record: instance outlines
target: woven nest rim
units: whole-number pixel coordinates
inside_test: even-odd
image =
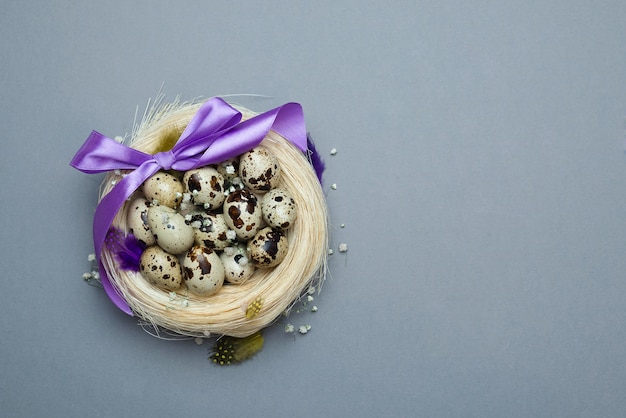
[[[246,337],[270,325],[282,314],[289,311],[302,295],[314,287],[319,292],[327,272],[328,234],[328,218],[325,198],[316,174],[307,157],[298,148],[274,131],[270,131],[261,144],[274,154],[282,168],[280,187],[291,193],[298,209],[298,216],[294,224],[286,233],[289,243],[289,249],[286,257],[280,265],[270,269],[257,269],[251,279],[242,284],[225,284],[216,295],[204,297],[194,295],[183,288],[175,293],[157,288],[142,277],[140,273],[119,269],[114,255],[105,246],[101,255],[103,265],[115,290],[122,296],[137,317],[156,328],[161,327],[178,334],[195,337],[204,337],[212,335],[226,335],[236,337]],[[161,151],[163,137],[171,136],[172,131],[182,132],[202,103],[198,102],[181,103],[177,101],[169,104],[155,104],[136,127],[128,142],[128,146],[150,154]],[[123,174],[111,172],[104,178],[100,191],[100,199],[109,192]],[[129,199],[120,210],[113,221],[113,226],[128,234],[126,215]],[[259,312],[251,319],[246,316],[246,308],[253,303],[262,304]],[[233,105],[243,116],[242,120],[247,120],[257,114],[245,108]]]

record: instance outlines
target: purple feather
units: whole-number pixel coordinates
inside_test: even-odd
[[[321,184],[322,182],[322,178],[323,172],[325,168],[325,164],[321,158],[315,147],[311,134],[307,133],[307,139],[308,157],[314,169]]]
[[[122,231],[114,227],[111,227],[108,232],[105,241],[106,246],[114,255],[119,264],[119,267],[124,270],[139,271],[139,265],[141,256],[145,248],[140,241],[138,241],[132,233],[125,236]]]

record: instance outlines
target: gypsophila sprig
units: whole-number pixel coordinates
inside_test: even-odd
[[[298,332],[301,334],[307,334],[311,329],[311,325],[309,324],[305,324],[307,325],[302,325],[298,328]]]

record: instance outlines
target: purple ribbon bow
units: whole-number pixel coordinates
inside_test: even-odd
[[[303,113],[300,105],[296,103],[288,103],[242,122],[242,114],[219,98],[211,98],[201,106],[181,135],[175,146],[170,150],[151,155],[133,149],[97,132],[93,131],[71,161],[70,165],[85,173],[99,173],[114,170],[133,170],[119,181],[112,190],[101,199],[96,209],[93,228],[94,246],[100,269],[100,274],[103,286],[108,296],[119,309],[132,316],[133,312],[125,301],[113,287],[102,264],[100,255],[107,234],[115,216],[124,203],[142,184],[145,180],[161,170],[173,170],[185,171],[206,165],[218,163],[241,154],[259,145],[269,131],[273,130],[291,142],[304,152],[307,152],[307,139]]]

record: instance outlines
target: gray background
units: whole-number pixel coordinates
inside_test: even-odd
[[[0,297],[0,408],[3,416],[335,416],[618,417],[626,411],[626,158],[624,147],[626,104],[626,4],[622,1],[417,1],[373,2],[333,1],[203,2],[66,2],[3,1],[0,17],[0,79],[2,270]],[[67,165],[92,128],[113,137],[131,131],[136,107],[141,111],[162,85],[168,101],[232,93],[268,95],[272,98],[238,97],[237,101],[260,112],[290,100],[303,103],[308,126],[328,164],[324,182],[333,221],[333,246],[348,242],[349,252],[331,257],[332,276],[315,302],[320,311],[289,318],[293,324],[312,324],[309,335],[284,334],[284,320],[266,332],[266,348],[251,361],[232,368],[217,368],[207,361],[208,344],[158,341],[113,307],[101,289],[85,284],[80,276],[90,268],[86,256],[92,250],[91,223],[100,176],[83,175]]]

